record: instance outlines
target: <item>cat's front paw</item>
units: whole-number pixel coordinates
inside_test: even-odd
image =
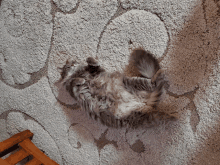
[[[164,79],[164,75],[165,69],[159,69],[151,79],[151,83],[154,84],[156,84],[156,80],[158,83],[158,81],[162,81]]]
[[[81,78],[74,78],[72,82],[74,86],[75,85],[83,85],[85,83],[85,79]]]

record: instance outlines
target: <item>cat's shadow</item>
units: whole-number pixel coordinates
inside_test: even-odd
[[[77,108],[79,108],[79,106],[77,106],[77,102],[76,101],[69,93],[66,89],[64,85],[62,84],[60,80],[59,80],[55,82],[54,85],[57,90],[57,97],[56,97],[59,102],[63,105],[69,106]]]

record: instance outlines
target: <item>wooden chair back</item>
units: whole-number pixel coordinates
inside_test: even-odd
[[[25,158],[31,155],[33,156],[33,160],[32,158],[26,165],[59,165],[54,161],[52,160],[48,157],[33,144],[31,140],[33,136],[33,134],[30,130],[26,130],[22,132],[21,132],[2,142],[0,142],[0,161],[0,165],[14,165],[16,164]],[[1,158],[2,157],[13,151],[14,151],[19,148],[19,150],[14,153],[11,154],[11,155],[4,159]]]

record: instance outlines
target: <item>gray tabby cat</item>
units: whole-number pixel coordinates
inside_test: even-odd
[[[131,53],[130,60],[141,75],[141,77],[128,77],[124,74],[117,72],[110,73],[104,70],[94,58],[90,57],[86,59],[86,64],[80,64],[75,61],[67,61],[62,69],[61,76],[61,81],[72,97],[76,100],[78,105],[89,114],[90,117],[101,122],[103,124],[112,127],[121,127],[128,126],[134,128],[144,123],[144,121],[150,124],[156,121],[159,121],[166,118],[170,118],[168,114],[156,110],[156,106],[158,103],[163,90],[163,85],[164,83],[162,69],[161,69],[157,60],[151,53],[141,49],[136,49]]]

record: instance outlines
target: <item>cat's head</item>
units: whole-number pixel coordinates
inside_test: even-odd
[[[82,73],[89,72],[91,75],[94,71],[95,72],[100,70],[99,65],[99,63],[92,57],[88,57],[85,62],[79,62],[75,60],[71,59],[69,59],[67,60],[65,65],[61,68],[57,68],[60,70],[61,79],[60,82],[65,84],[71,77],[71,79],[75,78],[79,78],[84,74]]]

